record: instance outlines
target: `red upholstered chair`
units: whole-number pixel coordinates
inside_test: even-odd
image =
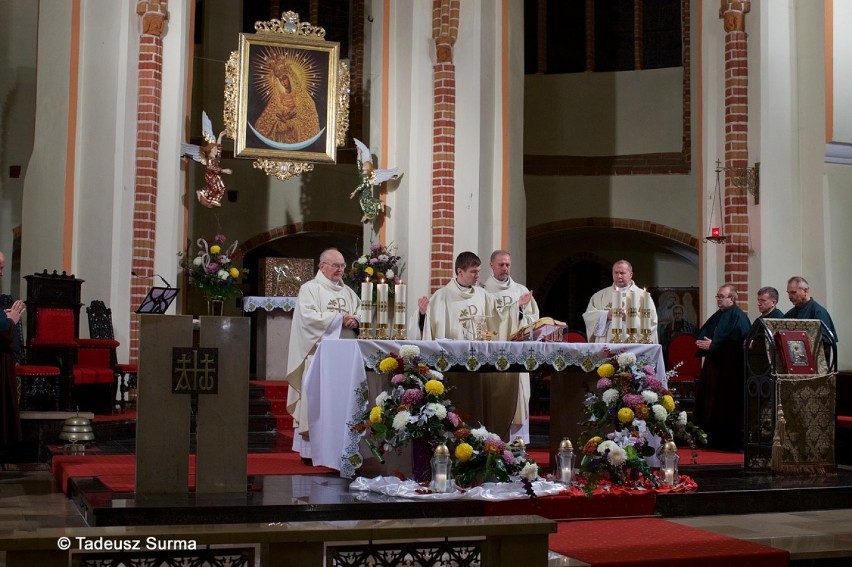
[[[18,380],[19,410],[26,411],[32,409],[59,411],[60,399],[60,370],[57,366],[26,364],[26,352],[23,345],[23,336],[22,323],[19,321],[14,332],[14,342],[16,362],[15,373]],[[14,297],[3,293],[0,297],[0,309],[10,309],[14,302]]]
[[[586,343],[587,341],[586,337],[578,331],[569,331],[563,334],[563,342],[574,343]]]
[[[102,300],[93,300],[86,310],[88,319],[89,331],[91,339],[114,340],[114,332],[111,314],[111,309],[107,308]],[[113,367],[116,374],[120,408],[123,413],[126,406],[129,388],[136,386],[138,369],[136,364],[117,364],[117,356],[113,348]],[[116,348],[121,344],[115,341]]]
[[[111,413],[114,406],[115,394],[115,349],[119,344],[116,340],[102,339],[78,339],[77,362],[73,367],[73,386],[72,397],[77,407],[99,410],[108,409]],[[103,408],[99,402],[83,396],[84,392],[90,389],[103,390]]]
[[[57,366],[64,375],[74,362],[74,351],[77,345],[74,313],[73,309],[50,307],[37,307],[31,312],[35,320],[33,328],[34,333],[29,339],[27,347],[28,351],[28,361]]]
[[[672,377],[669,381],[670,388],[682,404],[691,408],[694,404],[695,389],[701,369],[701,359],[694,354],[698,351],[695,343],[696,337],[691,334],[681,334],[672,339],[669,346],[666,364],[668,369],[674,368],[677,364],[682,363],[677,369],[677,376]]]

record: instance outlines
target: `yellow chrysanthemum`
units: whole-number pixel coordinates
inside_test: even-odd
[[[456,459],[460,462],[466,462],[472,457],[473,453],[473,449],[471,445],[467,443],[460,443],[455,450],[455,455]]]
[[[378,406],[374,406],[370,412],[369,419],[372,424],[380,423],[382,420],[382,409]]]
[[[597,370],[597,374],[602,378],[609,378],[614,374],[615,370],[614,366],[610,363],[605,363],[599,366]]]
[[[216,254],[220,253],[221,249],[222,248],[218,245],[212,245],[209,250],[211,254]]]
[[[368,266],[364,270],[364,272],[370,276],[371,276],[374,274],[374,270],[373,268]]]
[[[398,364],[395,359],[391,357],[387,357],[380,362],[379,366],[379,370],[384,373],[390,372],[395,370],[398,368]]]
[[[632,422],[634,418],[634,414],[633,410],[627,407],[622,407],[618,412],[618,418],[620,422],[626,424]]]
[[[675,408],[675,403],[671,395],[666,394],[662,396],[661,404],[668,412],[672,412]]]
[[[230,277],[237,278],[240,274],[240,270],[235,267],[231,267],[228,273],[232,276]]]
[[[426,393],[432,395],[439,395],[443,394],[445,389],[443,383],[437,380],[432,379],[426,382],[425,387]]]

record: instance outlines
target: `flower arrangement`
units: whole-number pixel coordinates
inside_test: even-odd
[[[666,440],[676,436],[687,440],[694,446],[696,436],[700,442],[706,442],[706,435],[699,429],[689,423],[685,412],[676,412],[676,403],[671,393],[656,375],[653,366],[637,359],[633,353],[624,352],[598,367],[597,393],[588,395],[586,401],[590,422],[599,432],[588,440],[583,449],[580,471],[587,478],[586,493],[591,494],[600,479],[606,479],[618,485],[648,479],[656,487],[657,482],[644,458],[656,454],[649,441],[656,437]]]
[[[370,450],[381,462],[385,453],[418,439],[423,440],[434,446],[443,443],[447,445],[455,459],[453,471],[457,482],[463,486],[471,486],[487,482],[509,482],[512,476],[519,476],[530,493],[531,483],[538,475],[538,467],[527,455],[522,445],[508,445],[497,435],[489,432],[483,427],[473,429],[463,422],[450,399],[441,373],[431,369],[421,360],[419,346],[403,345],[398,354],[390,354],[379,362],[378,370],[390,377],[390,387],[376,397],[374,405],[368,405],[350,426],[352,430],[363,435]]]
[[[360,284],[368,280],[375,281],[384,280],[388,283],[402,283],[401,275],[404,270],[404,265],[401,261],[401,257],[395,254],[395,248],[394,244],[385,245],[374,243],[370,246],[370,254],[363,255],[353,262],[351,268],[343,275],[344,282],[352,288],[355,292],[360,294],[361,288]],[[390,286],[388,292],[392,295],[395,287]]]
[[[531,482],[538,477],[538,466],[534,461],[528,458],[522,444],[505,444],[498,435],[487,431],[485,427],[473,429],[463,426],[455,430],[456,444],[454,454],[456,460],[453,471],[456,481],[463,486],[473,486],[487,482],[509,482],[512,476],[518,476],[523,480]]]
[[[379,371],[390,376],[390,388],[378,395],[373,406],[361,415],[353,428],[362,433],[369,433],[366,442],[376,457],[383,461],[382,455],[387,451],[398,448],[415,439],[422,439],[431,443],[448,443],[453,440],[452,432],[462,423],[447,395],[442,373],[430,369],[420,359],[419,346],[403,345],[398,354],[391,354],[379,362]]]
[[[185,257],[182,252],[178,252],[179,260],[179,266],[186,271],[189,277],[189,282],[201,291],[207,300],[224,300],[241,295],[240,283],[242,276],[247,273],[248,269],[236,267],[235,262],[238,258],[236,252],[238,242],[234,241],[230,246],[226,247],[227,238],[222,234],[216,234],[212,244],[201,237],[196,241],[197,251],[190,259],[189,252]]]

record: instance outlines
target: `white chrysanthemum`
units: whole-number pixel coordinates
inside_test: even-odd
[[[623,368],[630,366],[636,363],[636,356],[632,353],[626,352],[618,355],[617,360],[618,365]]]
[[[223,269],[220,269],[217,273],[218,278],[223,280],[227,280],[230,276],[229,272]]]
[[[397,413],[393,420],[393,428],[398,431],[402,431],[406,426],[409,422],[411,416],[410,412],[404,410],[398,413]]]
[[[386,262],[389,260],[389,256],[385,254],[382,254],[378,256],[378,260],[381,262]]]
[[[375,401],[375,405],[381,407],[382,407],[388,398],[388,394],[385,390],[376,397]]]
[[[642,396],[645,403],[650,405],[655,404],[658,400],[658,394],[650,390],[642,390]]]
[[[668,415],[667,410],[663,406],[659,404],[655,404],[652,408],[652,410],[654,417],[657,421],[665,421]]]
[[[604,440],[598,445],[597,450],[599,454],[604,454],[608,448],[611,451],[619,447],[614,441],[610,440]]]
[[[193,259],[192,264],[195,266],[201,266],[203,263],[203,259],[201,256],[197,256],[197,257]]]
[[[440,381],[443,381],[444,377],[444,375],[440,372],[436,370],[429,370],[429,376],[433,379]]]
[[[685,426],[687,423],[687,414],[685,411],[681,411],[678,416],[677,423],[682,426]]]
[[[607,405],[611,404],[615,402],[619,399],[620,395],[618,390],[614,388],[606,389],[601,396],[602,401]]]
[[[388,269],[385,273],[385,276],[388,280],[392,280],[394,278],[395,274],[393,270],[392,269]]]
[[[430,403],[426,405],[426,410],[432,413],[440,420],[446,419],[447,414],[447,409],[443,404],[439,403]]]
[[[490,434],[484,426],[471,430],[471,434],[475,438],[480,441],[484,441],[489,434]]]
[[[627,459],[627,455],[625,450],[617,446],[611,450],[607,458],[609,463],[614,466],[619,466],[623,464]]]
[[[521,478],[525,479],[531,482],[538,478],[538,465],[534,463],[527,462],[522,469],[519,474]]]
[[[365,256],[363,256],[359,258],[356,263],[359,264],[364,265],[368,264],[369,261],[367,257]]]
[[[420,355],[420,350],[418,346],[414,345],[404,345],[400,347],[399,353],[400,357],[404,360],[409,360]]]

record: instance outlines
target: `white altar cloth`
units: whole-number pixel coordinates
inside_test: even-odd
[[[297,303],[297,297],[269,296],[244,296],[242,304],[244,312],[253,312],[259,309],[266,311],[272,311],[278,309],[288,312],[292,312]]]
[[[370,492],[389,496],[423,500],[474,500],[497,501],[531,498],[519,480],[503,483],[489,482],[463,491],[459,490],[449,493],[423,493],[423,487],[413,480],[401,480],[396,477],[377,477],[372,479],[358,476],[349,487],[350,491],[361,492]],[[534,493],[539,497],[561,494],[567,490],[566,485],[546,480],[536,480],[531,483]]]
[[[511,364],[522,364],[531,372],[544,364],[559,371],[574,365],[590,373],[607,359],[605,348],[613,354],[629,351],[655,368],[658,376],[665,384],[665,369],[661,346],[653,344],[631,344],[536,342],[472,341],[457,340],[415,341],[336,339],[326,338],[319,345],[312,362],[303,377],[303,387],[308,400],[308,416],[310,436],[310,454],[302,455],[312,459],[314,465],[324,466],[341,471],[341,476],[352,477],[362,462],[360,447],[361,435],[351,431],[349,424],[373,401],[366,399],[367,368],[375,369],[387,353],[397,353],[403,344],[418,345],[422,358],[430,366],[443,372],[454,366],[474,372],[487,363],[503,371]]]

